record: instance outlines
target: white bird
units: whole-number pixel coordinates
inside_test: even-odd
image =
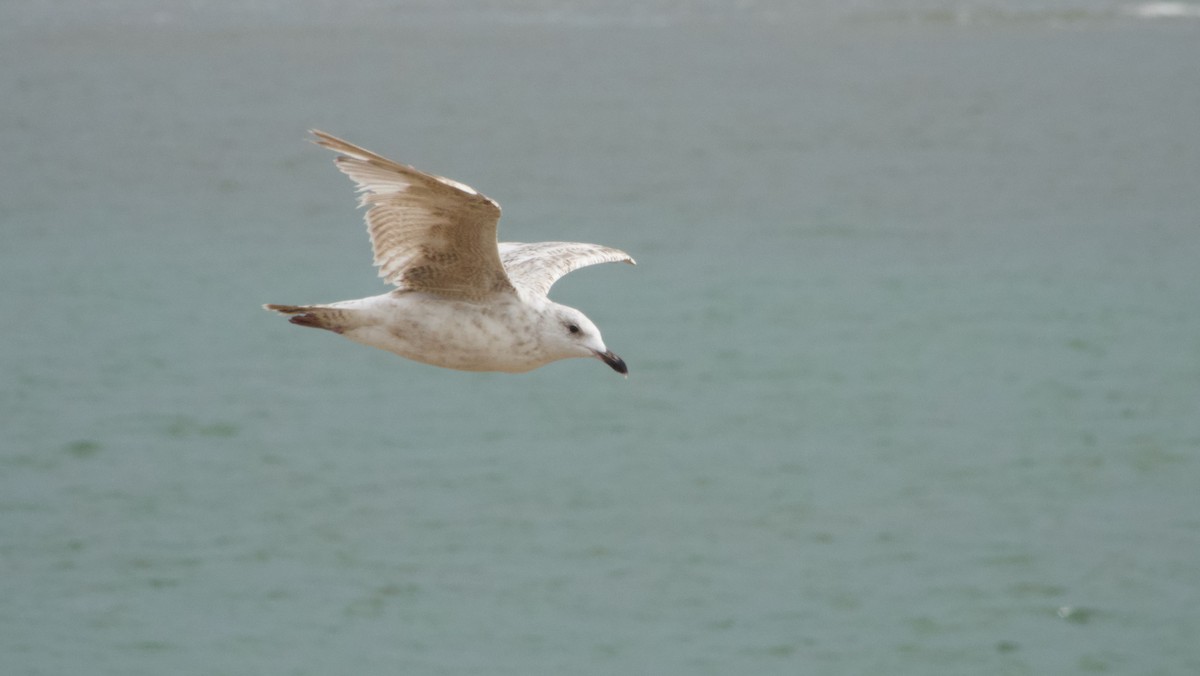
[[[398,288],[387,293],[360,299],[313,305],[264,305],[268,309],[289,316],[292,324],[329,330],[349,339],[431,365],[469,371],[525,372],[563,358],[597,357],[621,374],[628,374],[625,362],[606,347],[596,326],[580,311],[547,299],[547,292],[558,279],[577,268],[604,262],[636,263],[626,252],[593,244],[568,242],[496,243],[500,205],[463,183],[415,170],[320,131],[311,130],[317,144],[340,153],[335,165],[357,184],[362,206],[369,207],[365,217],[380,277]]]

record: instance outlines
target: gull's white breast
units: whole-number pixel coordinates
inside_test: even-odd
[[[409,359],[436,366],[472,371],[525,372],[555,360],[543,354],[537,330],[542,321],[537,307],[520,301],[516,296],[482,303],[446,300],[421,293],[386,294],[335,305],[347,307],[351,304],[365,315],[363,325],[346,330],[342,335],[357,342],[392,352]]]

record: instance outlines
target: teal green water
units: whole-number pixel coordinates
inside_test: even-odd
[[[6,674],[1179,674],[1200,672],[1200,161],[1200,21],[1195,3],[959,3],[887,4],[543,3],[386,6],[349,10],[321,0],[230,8],[123,1],[0,9],[0,315],[4,322],[0,367],[0,647]],[[317,127],[471,185],[502,202],[504,239],[573,239],[623,247],[640,263],[577,271],[554,287],[554,298],[586,310],[631,369],[628,381],[591,359],[559,363],[522,376],[441,371],[285,323],[259,304],[341,300],[380,292],[350,184],[304,136]]]

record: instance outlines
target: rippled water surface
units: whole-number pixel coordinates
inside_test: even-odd
[[[513,3],[254,3],[27,2],[0,10],[0,307],[4,340],[0,356],[0,651],[11,674],[1044,674],[1200,672],[1200,264],[1200,5],[1191,2]],[[314,126],[478,188],[503,203],[502,238],[588,240],[627,249],[640,265],[590,267],[559,282],[553,297],[587,311],[632,369],[627,381],[595,361],[564,362],[521,376],[440,371],[286,323],[258,305],[328,301],[380,293],[351,186],[304,134]]]

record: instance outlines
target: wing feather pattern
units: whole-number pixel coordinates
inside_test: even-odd
[[[316,143],[340,154],[335,161],[338,168],[356,183],[361,194],[360,204],[369,208],[365,217],[373,248],[374,261],[382,278],[402,289],[428,292],[459,299],[478,300],[491,294],[514,291],[501,261],[497,246],[497,224],[500,214],[499,204],[466,185],[446,178],[428,174],[395,162],[323,132],[312,130]]]
[[[499,246],[500,256],[512,284],[522,292],[545,296],[556,281],[573,270],[590,265],[608,262],[622,262],[636,264],[632,257],[620,250],[595,244],[568,242],[550,242],[528,243],[502,242]]]

